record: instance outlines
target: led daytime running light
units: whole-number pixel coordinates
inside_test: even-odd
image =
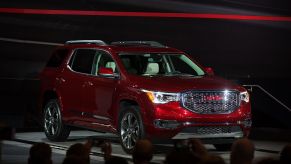
[[[164,104],[169,102],[178,101],[180,100],[180,94],[178,93],[171,93],[155,91],[141,90],[144,92],[145,92],[148,97],[153,103],[160,104]]]

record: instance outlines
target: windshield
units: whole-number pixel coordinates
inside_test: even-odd
[[[127,54],[123,53],[119,55],[122,61],[122,62],[128,73],[137,75],[148,76],[200,76],[205,75],[204,71],[197,65],[186,56],[183,54],[167,54],[161,53],[163,54],[155,53],[133,54]]]

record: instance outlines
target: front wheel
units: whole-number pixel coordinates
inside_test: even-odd
[[[70,128],[63,124],[60,110],[61,111],[59,103],[57,99],[50,99],[46,104],[44,108],[44,114],[43,118],[44,126],[44,130],[45,134],[49,140],[54,141],[63,141],[67,139],[70,133]]]
[[[138,111],[138,107],[134,106],[129,106],[131,107],[126,107],[126,109],[122,109],[119,115],[119,126],[118,131],[119,129],[119,134],[120,142],[124,151],[127,153],[132,153],[132,151],[138,139],[144,138],[145,134],[144,133],[144,129],[141,117]]]

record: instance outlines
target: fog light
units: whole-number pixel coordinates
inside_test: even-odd
[[[242,121],[237,121],[237,123],[244,126],[245,127],[251,127],[252,125],[252,121],[249,117],[248,119],[246,119]]]
[[[178,126],[181,124],[176,121],[172,120],[154,120],[154,126],[158,128],[170,129],[174,129],[178,127]]]

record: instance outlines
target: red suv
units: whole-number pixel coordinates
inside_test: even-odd
[[[246,89],[239,85],[213,75],[211,68],[204,68],[193,60],[191,56],[179,50],[165,46],[157,42],[151,41],[128,41],[114,42],[109,45],[99,40],[76,40],[66,42],[65,46],[60,46],[52,55],[47,65],[40,75],[41,83],[41,102],[45,133],[48,139],[54,141],[65,140],[69,135],[71,126],[75,126],[105,132],[112,132],[119,136],[121,145],[126,152],[131,152],[137,140],[141,138],[158,139],[177,139],[200,138],[206,143],[214,144],[217,149],[226,149],[234,140],[248,135],[251,125],[251,109],[249,95]]]

